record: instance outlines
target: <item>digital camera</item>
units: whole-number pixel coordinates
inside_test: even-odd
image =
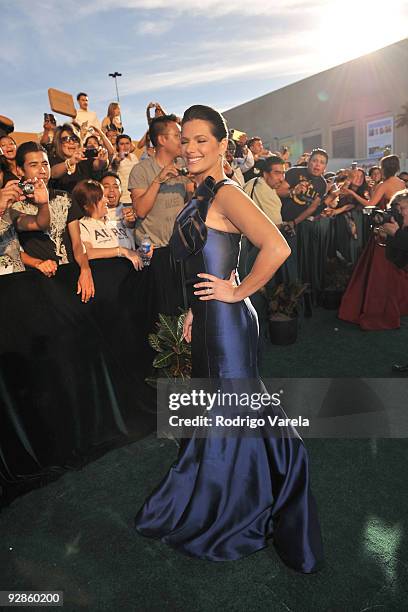
[[[177,169],[179,175],[186,176],[188,175],[188,170],[186,166],[186,162],[184,158],[180,156],[178,156],[174,159],[174,163]]]
[[[25,196],[29,196],[34,194],[34,185],[31,183],[20,180],[18,184],[18,186],[22,191]]]

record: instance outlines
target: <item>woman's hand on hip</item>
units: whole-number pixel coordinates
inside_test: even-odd
[[[233,303],[240,301],[236,294],[237,292],[237,286],[235,278],[235,270],[232,270],[229,280],[224,280],[213,275],[205,273],[200,273],[196,275],[204,281],[195,284],[194,286],[195,290],[193,294],[199,296],[199,300],[206,301],[215,299],[227,303]]]

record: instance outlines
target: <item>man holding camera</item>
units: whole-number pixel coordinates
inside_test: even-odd
[[[191,186],[189,179],[181,175],[174,162],[175,158],[181,155],[181,131],[175,115],[162,115],[151,120],[149,128],[149,138],[155,149],[155,155],[141,161],[133,167],[129,177],[128,188],[130,192],[134,210],[141,222],[135,232],[137,245],[140,245],[145,236],[148,236],[155,249],[151,262],[150,271],[153,276],[155,295],[156,312],[172,315],[179,314],[179,308],[184,304],[180,265],[173,260],[168,246],[177,215],[187,201]]]
[[[380,227],[380,231],[387,236],[386,255],[389,260],[400,269],[408,270],[408,188],[397,193],[393,198],[392,203],[395,208],[395,214],[390,221],[385,223]],[[394,364],[392,367],[393,371],[404,373],[408,372],[408,364]]]
[[[83,302],[88,302],[90,298],[94,296],[94,286],[87,256],[84,252],[80,237],[79,220],[83,215],[82,211],[71,201],[67,193],[63,191],[50,190],[48,223],[35,227],[25,228],[18,224],[16,226],[20,243],[24,251],[21,255],[21,259],[26,266],[34,268],[49,278],[55,276],[59,265],[74,262],[80,267],[80,273],[77,284],[77,294],[80,294]],[[16,160],[19,174],[24,181],[39,181],[46,186],[50,178],[50,167],[47,155],[42,146],[35,142],[27,142],[20,145],[17,150]],[[16,215],[23,213],[30,215],[36,215],[38,205],[36,199],[33,203],[27,197],[23,202],[19,202],[13,205],[11,212]]]
[[[34,179],[29,182],[9,181],[4,189],[0,189],[0,274],[5,274],[24,271],[24,266],[20,254],[20,244],[16,232],[26,232],[45,231],[48,227],[50,222],[49,197],[46,185],[42,179]],[[16,203],[30,201],[35,203],[35,213],[27,214],[13,208]]]

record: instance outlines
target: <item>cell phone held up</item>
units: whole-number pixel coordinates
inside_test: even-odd
[[[47,122],[52,124],[56,126],[56,121],[55,116],[51,113],[44,113],[44,122]]]

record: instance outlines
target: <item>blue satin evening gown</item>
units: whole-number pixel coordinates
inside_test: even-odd
[[[321,535],[315,502],[310,490],[307,452],[301,439],[293,429],[291,433],[280,429],[275,437],[215,437],[183,439],[178,457],[163,480],[146,501],[136,517],[136,529],[142,535],[159,539],[182,553],[210,561],[222,561],[239,559],[265,547],[270,537],[282,560],[293,569],[306,573],[315,572],[323,558]],[[192,331],[193,378],[232,379],[258,379],[257,350],[258,327],[257,316],[249,299],[233,304],[213,300],[201,301],[196,297],[192,297],[193,322]],[[186,260],[187,278],[197,283],[197,272],[206,272],[227,280],[237,266],[241,235],[208,228],[208,236],[205,248],[197,255],[191,256]]]

